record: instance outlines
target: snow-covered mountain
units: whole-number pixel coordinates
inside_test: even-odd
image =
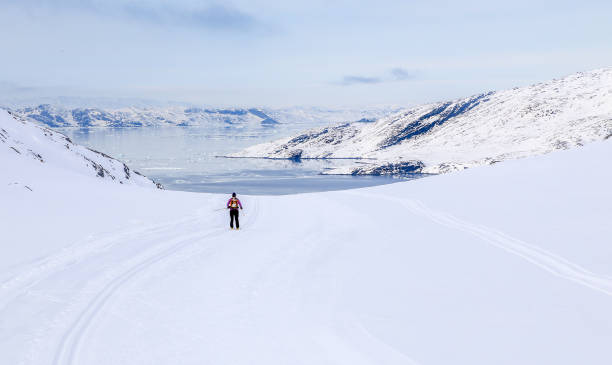
[[[332,127],[314,129],[292,137],[251,147],[231,156],[238,157],[287,158],[360,158],[359,165],[352,163],[326,172],[342,174],[399,174],[411,172],[439,173],[567,148],[609,138],[612,134],[612,67],[589,72],[579,73],[560,79],[505,91],[489,92],[462,99],[419,106],[379,120],[373,123],[354,122]]]
[[[35,171],[41,168],[50,172],[50,170],[94,177],[123,184],[134,185],[146,187],[162,187],[146,177],[131,169],[125,164],[102,153],[73,143],[69,138],[62,134],[20,118],[7,111],[0,109],[0,161],[4,170],[9,171],[14,167],[16,171]],[[28,189],[32,188],[16,177],[10,184],[22,185]],[[33,163],[41,166],[17,168],[20,164],[30,165]],[[47,167],[53,166],[54,170]]]
[[[307,126],[317,126],[350,121],[363,120],[373,120],[397,111],[398,107],[377,107],[358,109],[299,107],[281,109],[263,108],[211,108],[174,106],[166,107],[131,107],[115,109],[95,108],[67,108],[46,104],[36,106],[11,109],[14,113],[30,120],[39,122],[51,127],[131,127],[154,126],[197,126],[233,128],[269,128],[281,124],[294,124]]]

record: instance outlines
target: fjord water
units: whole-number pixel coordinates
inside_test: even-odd
[[[246,147],[295,133],[291,128],[263,128],[255,130],[237,130],[229,128],[181,127],[143,127],[141,128],[63,128],[59,130],[75,142],[103,152],[121,160],[136,170],[162,184],[166,189],[199,192],[224,193],[239,192],[243,194],[258,195],[275,195],[322,191],[338,190],[386,184],[406,180],[396,178],[377,176],[346,176],[320,175],[322,171],[339,163],[346,164],[347,160],[306,160],[299,162],[283,160],[218,158]]]

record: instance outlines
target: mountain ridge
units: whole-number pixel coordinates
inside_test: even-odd
[[[216,126],[222,128],[273,128],[278,125],[296,123],[310,125],[321,125],[362,119],[367,120],[377,118],[400,110],[395,107],[370,107],[358,109],[299,107],[279,109],[270,108],[250,107],[219,108],[194,106],[144,107],[105,108],[97,107],[84,107],[70,108],[49,104],[14,108],[6,108],[25,119],[40,123],[52,128],[85,128],[100,127],[119,128],[130,127],[191,126],[195,127],[206,126]]]
[[[329,174],[381,174],[400,175],[404,172],[442,173],[514,158],[524,157],[582,145],[594,141],[609,138],[612,134],[612,67],[569,75],[563,78],[506,90],[487,92],[460,99],[417,106],[378,120],[373,123],[350,123],[332,127],[312,129],[291,137],[250,147],[230,156],[234,157],[295,158],[342,158],[365,159],[360,162],[324,171]]]

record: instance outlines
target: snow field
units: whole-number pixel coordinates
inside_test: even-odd
[[[4,256],[0,262],[0,351],[4,362],[14,364],[444,364],[610,364],[612,333],[612,234],[611,219],[612,143],[608,141],[567,151],[403,183],[340,192],[254,197],[238,195],[244,205],[240,231],[229,231],[227,212],[221,209],[229,196],[161,191],[117,184],[90,176],[71,174],[48,165],[9,164],[10,179],[33,189],[0,183],[0,197],[7,208],[1,211]]]

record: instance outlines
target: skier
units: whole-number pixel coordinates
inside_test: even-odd
[[[241,211],[243,209],[242,205],[240,201],[236,196],[236,192],[232,193],[232,197],[228,200],[227,205],[227,209],[229,209],[230,215],[230,228],[234,230],[234,219],[235,221],[237,231],[239,228],[239,212],[238,207]]]

